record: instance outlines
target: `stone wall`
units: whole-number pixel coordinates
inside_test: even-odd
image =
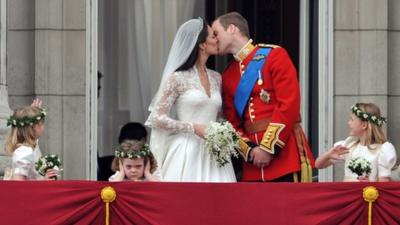
[[[86,8],[86,0],[8,0],[8,7],[7,12],[8,16],[7,67],[7,80],[10,106],[13,110],[14,107],[30,104],[35,95],[43,100],[43,106],[49,111],[46,119],[45,132],[40,141],[41,153],[53,153],[58,154],[62,157],[64,164],[64,179],[82,179],[86,177],[85,169],[88,162],[86,158],[85,121],[86,107],[85,103],[86,61],[86,35],[86,22],[85,18]]]
[[[390,141],[400,150],[400,142],[398,135],[400,124],[399,103],[400,85],[400,53],[400,37],[399,33],[400,23],[400,2],[393,0],[339,0],[335,3],[334,44],[335,48],[334,69],[335,78],[334,87],[334,141],[343,140],[348,134],[347,122],[350,115],[350,107],[357,101],[376,103],[381,108],[383,115],[387,116],[389,123],[384,128]],[[334,179],[338,181],[343,180],[343,165],[339,164],[334,171]]]

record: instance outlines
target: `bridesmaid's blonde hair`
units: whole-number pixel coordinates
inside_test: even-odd
[[[5,142],[5,151],[10,154],[14,152],[16,148],[20,147],[22,145],[26,145],[30,147],[35,148],[37,143],[33,126],[35,124],[25,124],[25,126],[18,126],[15,124],[10,123],[11,127],[11,130],[6,137]],[[15,109],[13,115],[9,118],[11,118],[15,121],[23,120],[27,118],[33,118],[41,114],[41,109],[37,107],[29,106],[24,107]],[[36,122],[40,122],[44,120],[44,116],[43,116]]]
[[[370,145],[375,144],[381,144],[385,143],[387,139],[386,138],[381,126],[376,123],[372,122],[368,120],[364,122],[368,122],[367,131],[366,144],[370,149]],[[378,106],[373,103],[357,103],[358,108],[363,112],[382,119],[380,110]]]

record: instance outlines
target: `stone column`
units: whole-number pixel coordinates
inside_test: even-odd
[[[35,27],[35,94],[44,100],[45,106],[48,110],[48,116],[46,119],[46,129],[44,135],[41,139],[41,148],[43,153],[53,153],[58,154],[62,157],[64,165],[64,179],[84,179],[88,176],[86,166],[90,163],[86,153],[86,129],[87,129],[85,120],[90,119],[85,117],[86,109],[86,91],[85,87],[86,75],[86,19],[85,21],[86,4],[86,0],[36,0]]]
[[[8,108],[7,97],[11,109],[32,103],[33,93],[34,61],[33,55],[34,51],[34,26],[33,15],[34,1],[22,0],[11,1],[9,0],[1,0],[1,12],[6,14],[1,15],[2,24],[1,51],[1,83],[6,85],[7,88],[0,86],[1,92],[1,118],[8,117],[11,112]],[[11,160],[7,160],[8,164]],[[3,152],[3,147],[0,151]]]
[[[7,81],[6,72],[6,49],[7,17],[6,13],[7,11],[6,0],[1,0],[0,3],[0,174],[3,174],[4,168],[5,167],[10,165],[10,157],[5,153],[4,148],[4,140],[5,136],[9,130],[6,126],[6,122],[11,112],[8,101]]]
[[[400,137],[399,133],[400,129],[400,66],[400,1],[394,0],[389,0],[388,9],[388,26],[389,30],[388,35],[388,56],[389,66],[388,70],[389,78],[389,91],[388,114],[388,137],[389,141],[393,143],[397,151],[398,158],[400,158]]]
[[[372,102],[376,104],[381,108],[383,115],[388,115],[388,85],[389,81],[388,74],[388,0],[337,0],[335,3],[335,16],[334,39],[335,50],[334,63],[335,76],[334,81],[335,86],[334,93],[334,102],[335,112],[334,123],[335,129],[334,136],[334,140],[342,140],[348,136],[348,128],[347,124],[350,114],[350,107],[356,102]],[[335,171],[335,180],[341,180],[343,177],[343,164],[337,164]]]

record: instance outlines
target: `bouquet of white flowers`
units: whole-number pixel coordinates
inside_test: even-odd
[[[360,157],[356,157],[358,158],[351,159],[349,162],[347,167],[351,170],[350,171],[358,175],[359,176],[368,176],[371,172],[371,163],[364,158]]]
[[[47,170],[50,169],[54,169],[60,171],[62,170],[62,165],[61,161],[57,155],[53,154],[49,154],[39,158],[39,159],[35,164],[35,169],[37,170],[40,175],[45,176]]]
[[[215,122],[211,122],[209,126],[205,129],[206,135],[205,133],[206,143],[205,141],[206,148],[217,163],[219,167],[222,167],[229,162],[231,156],[238,157],[238,154],[235,148],[238,147],[238,143],[240,138],[233,127],[229,122],[225,121],[221,123]]]

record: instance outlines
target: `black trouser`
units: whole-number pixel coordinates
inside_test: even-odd
[[[269,181],[264,181],[260,180],[254,181],[248,181],[251,182],[289,182],[293,183],[294,181],[294,173],[290,173],[286,175],[285,175]]]

